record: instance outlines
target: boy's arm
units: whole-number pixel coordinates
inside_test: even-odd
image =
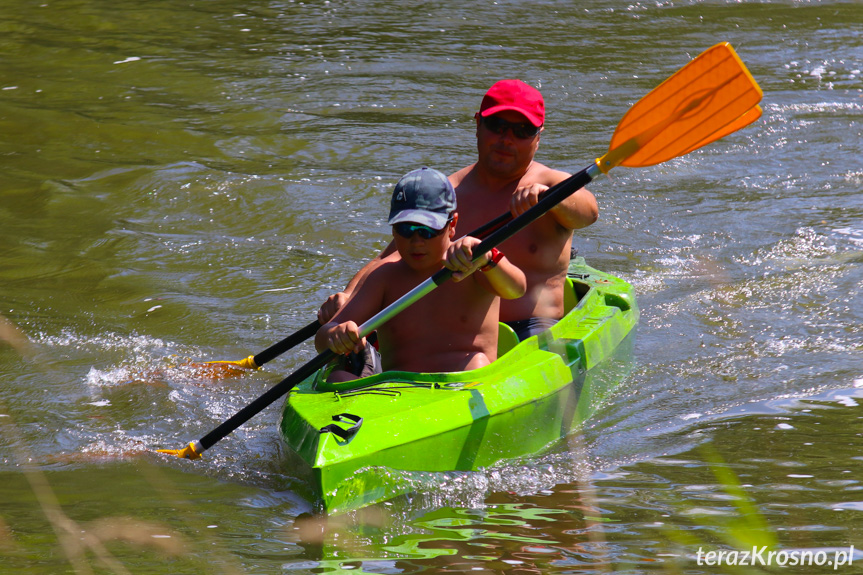
[[[339,355],[344,355],[354,351],[359,353],[365,344],[359,333],[359,326],[353,321],[347,321],[340,323],[336,321],[331,321],[321,327],[318,331],[315,337],[315,345],[318,352],[328,349]]]
[[[499,259],[495,257],[496,263],[491,257],[490,251],[487,265],[479,268],[480,273],[475,279],[488,290],[504,299],[516,299],[521,297],[526,293],[527,287],[526,277],[522,270],[511,263],[501,251]]]
[[[315,346],[318,352],[329,349],[338,354],[345,354],[354,351],[360,352],[365,343],[359,333],[359,326],[383,308],[385,280],[387,269],[378,267],[370,272],[348,301],[332,318],[317,331],[315,338]]]
[[[473,262],[473,249],[482,241],[477,238],[467,236],[454,242],[448,249],[444,262],[444,266],[454,271],[453,276],[453,281],[460,281],[477,270],[484,272],[475,277],[476,281],[489,291],[505,299],[517,299],[525,294],[527,286],[525,274],[496,249],[488,252]]]
[[[382,262],[386,260],[395,253],[397,253],[393,241],[379,254],[363,266],[354,276],[349,282],[343,291],[334,294],[328,297],[318,310],[318,321],[323,324],[330,321],[336,314],[347,302],[353,293],[362,285],[369,273],[378,267]]]

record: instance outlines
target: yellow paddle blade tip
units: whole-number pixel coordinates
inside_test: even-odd
[[[639,142],[635,137],[622,143],[609,151],[604,155],[596,160],[596,164],[603,173],[607,175],[612,168],[616,167],[639,150]]]
[[[213,361],[203,362],[207,365],[222,365],[232,367],[255,370],[261,368],[254,362],[254,356],[251,355],[244,359],[239,361]]]
[[[160,453],[177,456],[176,457],[194,460],[202,457],[201,453],[196,450],[194,442],[190,442],[184,449],[173,449],[175,450],[164,449],[156,450]]]

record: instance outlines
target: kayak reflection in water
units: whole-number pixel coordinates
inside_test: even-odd
[[[366,276],[347,303],[317,332],[315,341],[318,351],[328,349],[339,355],[359,354],[363,358],[359,373],[350,369],[346,359],[329,376],[330,381],[342,381],[384,370],[420,372],[439,372],[473,370],[496,360],[500,298],[511,299],[521,297],[526,291],[526,280],[523,272],[512,264],[500,251],[493,249],[473,261],[472,249],[480,243],[479,239],[468,236],[454,241],[458,219],[455,192],[450,182],[440,171],[422,167],[405,175],[394,188],[388,222],[392,227],[396,253],[386,258]],[[417,301],[378,329],[379,362],[373,347],[361,337],[358,326],[442,269],[443,265],[453,271],[453,282],[445,282],[432,292]]]

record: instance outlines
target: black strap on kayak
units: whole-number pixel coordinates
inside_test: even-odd
[[[345,429],[335,423],[327,425],[319,430],[321,434],[329,432],[334,434],[346,441],[353,437],[359,430],[363,422],[362,418],[358,416],[346,413],[340,413],[342,414],[333,415],[332,419],[337,422],[347,422],[349,421],[355,423],[350,428]]]

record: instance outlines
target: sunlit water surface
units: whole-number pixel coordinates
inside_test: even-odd
[[[697,553],[764,539],[775,549],[833,550],[863,545],[861,469],[863,186],[863,48],[858,40],[863,4],[837,1],[493,2],[293,2],[101,3],[84,1],[25,3],[0,0],[0,314],[5,317],[0,346],[0,573],[271,573],[472,571],[525,573],[652,572],[716,573],[718,568],[698,564]],[[619,119],[637,99],[708,46],[729,40],[764,88],[764,114],[757,124],[693,154],[652,168],[617,171],[590,186],[600,201],[601,220],[575,237],[587,262],[634,283],[643,313],[631,361],[607,368],[620,382],[615,398],[581,431],[547,453],[478,473],[417,476],[414,494],[340,518],[297,520],[312,507],[299,496],[276,431],[278,408],[270,408],[214,447],[201,462],[174,461],[151,452],[200,437],[314,355],[306,344],[254,374],[210,382],[183,364],[187,360],[238,359],[261,350],[310,322],[319,303],[387,242],[386,213],[391,187],[402,173],[425,164],[449,173],[474,160],[473,115],[487,86],[502,77],[518,77],[542,88],[549,109],[538,160],[574,172],[602,154]]]

